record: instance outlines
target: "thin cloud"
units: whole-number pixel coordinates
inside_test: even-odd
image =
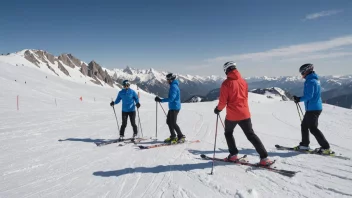
[[[323,17],[332,16],[330,15],[335,15],[343,11],[344,10],[331,10],[327,11],[324,11],[316,13],[314,13],[306,15],[305,20],[310,20],[317,19]]]
[[[287,62],[290,61],[298,61],[311,60],[322,59],[335,58],[339,57],[352,56],[352,52],[334,52],[330,53],[315,54],[311,54],[304,56],[303,56],[292,58],[280,60],[283,61]]]
[[[309,53],[321,53],[328,50],[331,50],[345,46],[352,46],[352,35],[347,35],[349,36],[340,37],[325,41],[315,42],[296,45],[268,50],[268,51],[252,53],[242,54],[238,54],[227,56],[223,56],[210,59],[206,60],[208,62],[222,62],[231,60],[236,61],[248,60],[259,61],[275,58],[292,58],[298,55],[306,55]]]

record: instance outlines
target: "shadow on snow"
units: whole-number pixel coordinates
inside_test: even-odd
[[[83,138],[68,138],[63,140],[61,139],[58,140],[59,142],[66,141],[80,142],[95,143],[108,142],[116,140],[117,139],[112,139],[108,140],[104,139],[99,139]]]
[[[145,167],[127,168],[119,170],[107,171],[98,171],[93,173],[94,176],[109,177],[113,177],[113,176],[117,177],[129,174],[140,173],[161,173],[175,171],[188,171],[200,169],[211,168],[212,161],[208,161],[196,164],[189,164],[169,165],[161,165],[154,167]],[[222,165],[226,165],[227,164],[223,164],[217,163],[216,166]]]

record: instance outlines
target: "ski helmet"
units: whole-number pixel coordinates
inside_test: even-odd
[[[122,84],[124,87],[129,86],[130,86],[130,84],[128,80],[124,80]]]
[[[172,80],[176,79],[176,75],[172,73],[170,73],[166,75],[166,79],[168,80]]]
[[[226,74],[231,71],[235,69],[236,69],[236,63],[232,61],[228,61],[230,62],[226,62],[223,66],[224,71]]]
[[[309,63],[303,65],[299,68],[299,72],[300,72],[302,76],[308,73],[309,72],[313,71],[314,67],[313,64]]]

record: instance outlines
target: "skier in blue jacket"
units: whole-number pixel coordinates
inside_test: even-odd
[[[330,146],[323,134],[318,128],[318,120],[320,115],[322,111],[321,88],[319,78],[318,80],[318,75],[314,72],[314,68],[313,64],[308,63],[301,66],[299,70],[303,78],[307,79],[304,84],[304,95],[301,97],[294,96],[294,103],[304,102],[306,112],[304,116],[303,120],[301,124],[302,142],[297,147],[293,147],[297,150],[309,150],[309,131],[314,135],[321,147],[315,150],[319,153],[324,154],[331,154]]]
[[[120,130],[120,136],[119,141],[123,141],[125,129],[127,125],[127,120],[129,116],[130,120],[130,121],[133,128],[133,137],[134,139],[137,135],[138,130],[135,122],[136,114],[135,107],[139,108],[140,106],[139,100],[138,96],[134,90],[130,89],[130,84],[128,80],[123,80],[123,85],[124,89],[120,90],[118,94],[116,100],[111,102],[110,105],[113,106],[119,103],[122,99],[122,124]]]
[[[170,85],[169,93],[167,98],[162,99],[158,97],[154,98],[156,102],[168,102],[169,110],[167,116],[167,123],[169,127],[170,133],[171,134],[169,138],[165,139],[164,143],[169,143],[173,144],[177,143],[181,143],[185,142],[185,137],[182,133],[178,125],[177,124],[177,117],[181,107],[180,90],[178,84],[179,86],[178,80],[176,80],[176,75],[169,73],[166,77],[167,81]],[[177,138],[175,132],[175,130],[177,134]]]

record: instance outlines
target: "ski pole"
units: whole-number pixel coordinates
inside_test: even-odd
[[[299,103],[297,103],[298,106],[301,112],[302,116],[304,116],[304,114]]]
[[[142,127],[140,119],[139,110],[137,107],[138,118],[139,120],[139,124],[141,132],[142,138],[144,136],[142,131]]]
[[[210,174],[213,175],[213,172],[215,160],[213,159],[215,159],[215,155],[216,143],[217,137],[218,125],[218,121],[220,116],[218,115],[217,114],[216,125],[216,130],[214,144],[214,151],[213,156],[212,169]]]
[[[166,117],[167,115],[163,107],[159,101],[159,103],[165,115]]]
[[[158,116],[157,111],[158,113],[158,105],[156,101],[156,140],[157,138],[158,123],[157,125],[158,118],[157,120],[158,117],[157,114]]]
[[[301,113],[300,115],[299,109],[299,105],[300,104],[296,103],[297,111],[299,115],[300,120],[302,123]]]
[[[117,124],[118,129],[120,132],[120,127],[119,126],[117,117],[116,112],[114,106],[113,107],[112,105],[115,116]]]
[[[219,118],[224,129],[225,129],[225,127],[220,115],[219,114]]]

